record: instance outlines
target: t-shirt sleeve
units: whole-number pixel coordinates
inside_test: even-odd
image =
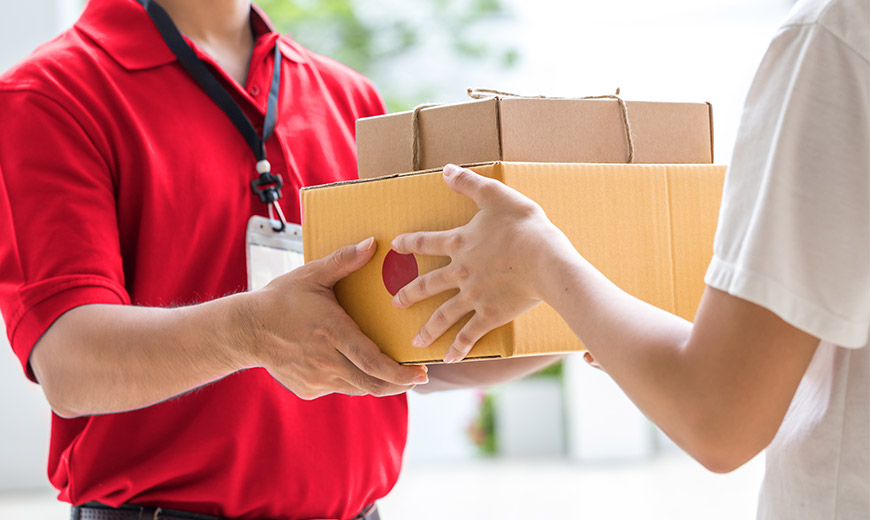
[[[730,168],[727,174],[712,262],[704,280],[710,286],[765,307],[794,326],[825,341],[848,348],[866,345],[870,328],[870,67],[866,58],[819,24],[787,26],[776,36],[762,62],[748,94]]]
[[[111,157],[100,151],[94,129],[73,115],[72,110],[43,94],[30,90],[0,90],[0,112],[5,115],[0,130],[0,304],[10,343],[30,379],[35,380],[28,361],[34,345],[55,320],[68,310],[84,304],[129,304],[130,300],[125,288],[119,242],[114,182],[110,166]]]

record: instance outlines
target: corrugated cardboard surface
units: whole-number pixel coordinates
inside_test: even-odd
[[[703,274],[712,255],[712,246],[725,167],[710,165],[650,165],[527,163],[496,163],[472,168],[479,173],[497,178],[539,202],[553,222],[565,232],[578,250],[616,284],[643,300],[692,320],[704,288]],[[461,324],[452,329],[430,348],[416,349],[410,343],[417,330],[450,295],[439,295],[407,309],[394,308],[381,276],[382,265],[392,239],[400,233],[422,230],[443,230],[466,224],[476,212],[475,204],[447,188],[439,171],[304,189],[302,193],[304,217],[303,232],[306,261],[325,256],[337,248],[374,235],[380,245],[371,263],[338,284],[336,291],[340,303],[374,342],[399,362],[439,362]],[[549,306],[541,305],[516,320],[484,337],[468,358],[504,357],[576,350],[583,347],[563,320]],[[446,258],[417,257],[420,274],[445,265]]]
[[[424,108],[419,115],[419,139],[420,169],[440,168],[447,163],[468,164],[493,161],[592,163],[625,163],[627,158],[628,145],[619,104],[614,100],[493,98],[484,100]],[[713,163],[712,109],[706,103],[670,103],[627,101],[635,152],[634,163]],[[359,178],[372,178],[414,169],[412,162],[412,112],[394,114],[357,120],[357,141]]]

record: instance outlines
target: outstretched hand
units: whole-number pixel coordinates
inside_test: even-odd
[[[444,167],[444,180],[451,189],[470,198],[477,204],[479,211],[467,225],[452,230],[403,234],[394,239],[392,246],[399,253],[450,257],[451,261],[447,266],[420,276],[400,290],[393,299],[394,306],[407,308],[422,300],[449,290],[458,289],[458,293],[437,309],[413,340],[414,347],[427,347],[467,314],[474,313],[459,332],[444,357],[446,363],[456,362],[464,358],[479,339],[488,332],[507,323],[537,305],[542,299],[542,280],[546,274],[547,259],[562,252],[576,253],[565,235],[550,222],[538,204],[500,182],[453,165]]]

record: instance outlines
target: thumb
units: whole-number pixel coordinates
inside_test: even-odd
[[[318,281],[325,287],[333,287],[337,282],[365,265],[372,257],[376,249],[374,237],[370,237],[356,244],[343,247],[316,262],[316,266]]]
[[[496,180],[480,175],[468,169],[451,164],[447,164],[443,170],[443,176],[448,186],[454,191],[470,198],[475,202],[480,210],[487,206],[497,192],[500,182]]]

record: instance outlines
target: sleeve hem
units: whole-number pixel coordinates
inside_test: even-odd
[[[58,287],[53,291],[21,310],[9,325],[9,340],[13,350],[21,363],[26,376],[32,381],[38,383],[29,362],[34,346],[45,332],[61,315],[78,306],[90,304],[111,304],[130,305],[129,297],[125,291],[110,281],[101,278],[91,277],[72,280]]]
[[[867,344],[870,321],[854,321],[835,314],[813,302],[795,294],[779,283],[764,276],[744,269],[714,257],[705,275],[705,283],[709,286],[763,307],[773,312],[789,324],[832,344],[848,348],[861,348]]]

